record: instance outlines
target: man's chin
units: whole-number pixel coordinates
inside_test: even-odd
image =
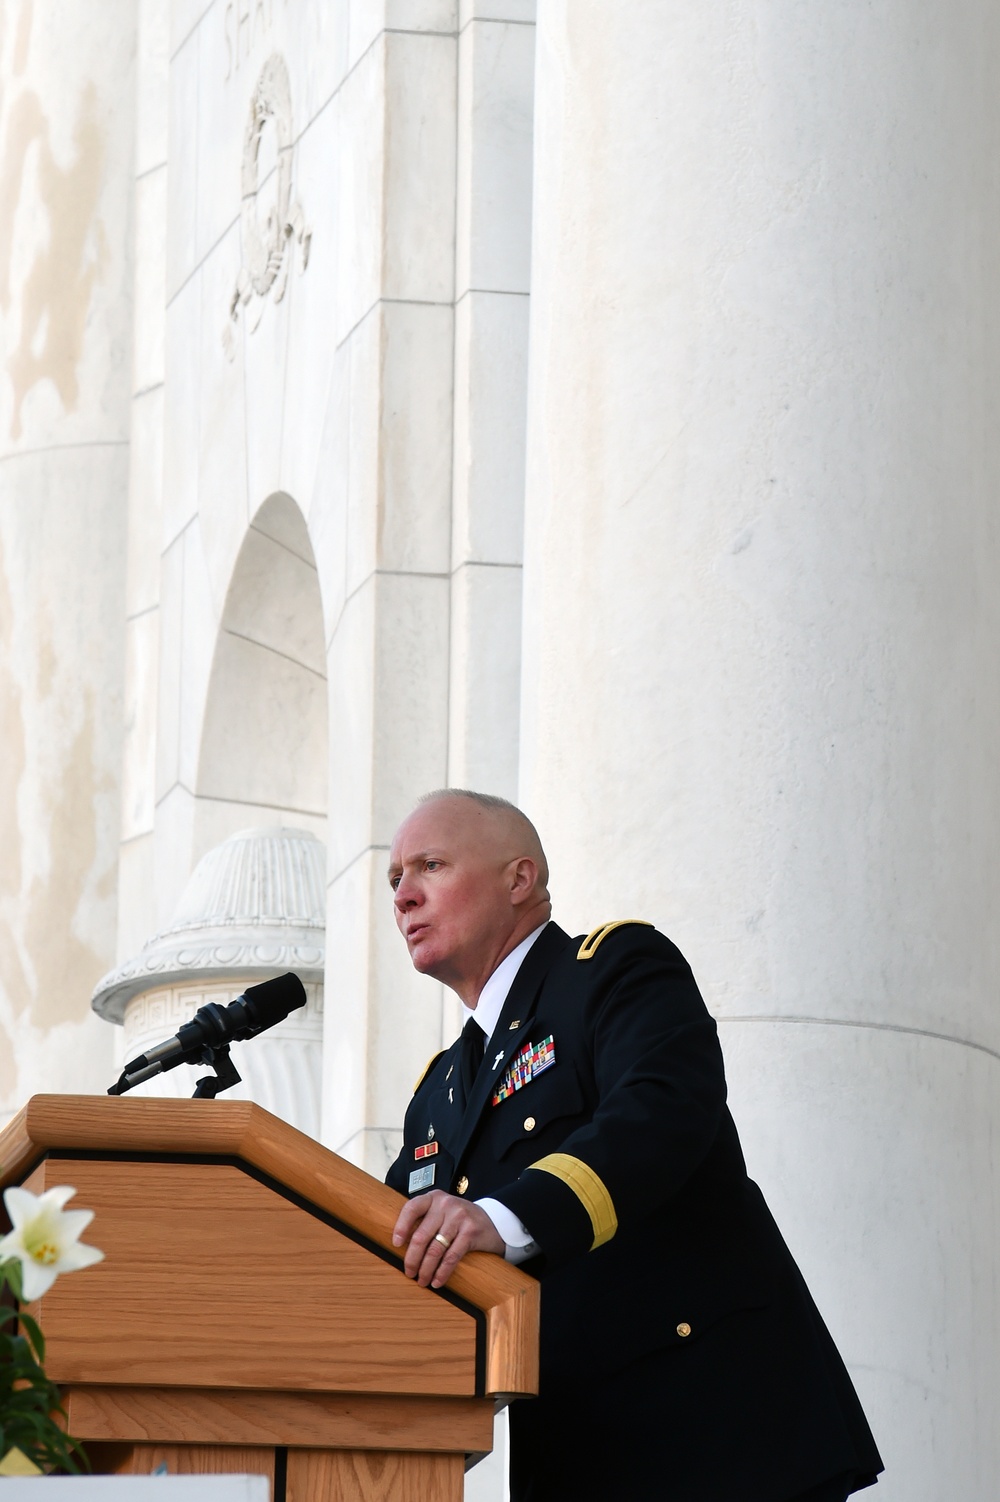
[[[412,966],[420,973],[430,973],[434,966],[435,958],[433,945],[418,936],[412,943],[407,943]]]

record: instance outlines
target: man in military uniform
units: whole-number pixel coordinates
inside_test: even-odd
[[[531,822],[505,801],[464,791],[430,794],[399,827],[389,859],[396,918],[415,968],[453,988],[469,1018],[459,1040],[431,1061],[406,1112],[403,1149],[387,1182],[408,1196],[394,1234],[409,1276],[439,1288],[470,1249],[502,1254],[542,1280],[540,1395],[510,1408],[512,1502],[837,1502],[874,1482],[883,1466],[848,1374],[756,1185],[749,1179],[731,1116],[716,1029],[681,953],[647,922],[612,922],[573,940],[551,921],[545,858]]]

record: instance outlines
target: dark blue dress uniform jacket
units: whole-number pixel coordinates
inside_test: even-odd
[[[574,940],[550,923],[529,951],[514,981],[465,1111],[457,1098],[458,1042],[431,1062],[405,1115],[404,1148],[387,1176],[388,1184],[407,1194],[417,1146],[436,1140],[434,1187],[476,1199],[489,1195],[510,1208],[530,1230],[542,1253],[523,1265],[542,1283],[540,1396],[512,1406],[511,1496],[523,1502],[614,1498],[626,1502],[781,1502],[839,1475],[855,1489],[870,1485],[883,1466],[849,1376],[756,1185],[748,1177],[737,1133],[726,1105],[726,1084],[717,1033],[686,962],[672,943],[649,925],[625,922]],[[554,1063],[495,1104],[497,1089],[520,1054],[551,1037]]]

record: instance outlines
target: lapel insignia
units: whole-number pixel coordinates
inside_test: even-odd
[[[437,1154],[439,1150],[439,1145],[437,1141],[433,1141],[415,1147],[414,1158],[418,1161]]]
[[[528,1042],[518,1053],[492,1096],[492,1105],[496,1106],[529,1083],[542,1072],[556,1063],[553,1035],[549,1034],[537,1047]]]
[[[496,1069],[500,1063],[503,1057],[503,1050],[500,1050],[497,1054],[493,1062],[492,1068]]]
[[[509,1025],[508,1031],[515,1031],[519,1029],[521,1025],[520,1019],[514,1019]]]
[[[451,1076],[453,1072],[454,1068],[454,1062],[449,1067],[445,1077],[446,1082]]]

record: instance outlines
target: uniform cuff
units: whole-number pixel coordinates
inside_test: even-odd
[[[559,1263],[586,1252],[595,1244],[595,1232],[592,1218],[577,1192],[562,1178],[545,1169],[529,1168],[512,1184],[497,1191],[494,1196],[526,1226],[530,1226],[531,1233],[550,1265]]]
[[[531,1233],[512,1211],[495,1199],[487,1197],[475,1201],[476,1205],[485,1211],[509,1251],[520,1251],[536,1245]]]

